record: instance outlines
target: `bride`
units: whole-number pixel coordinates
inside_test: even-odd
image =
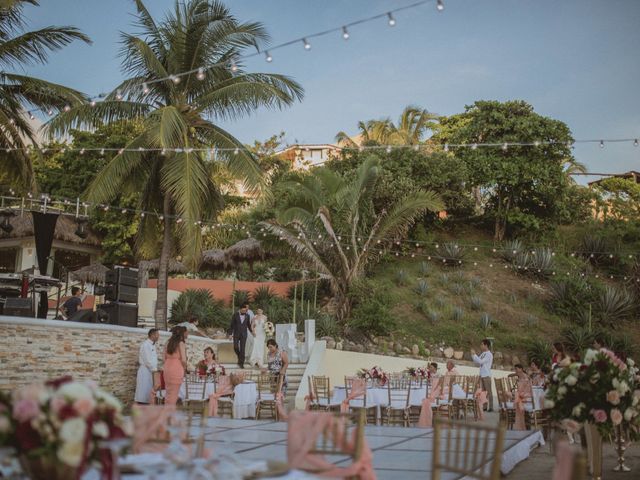
[[[254,337],[253,344],[250,356],[250,365],[256,365],[261,368],[264,366],[265,348],[265,335],[264,326],[268,318],[263,313],[263,309],[257,309],[256,314],[253,319],[252,322],[251,330]]]

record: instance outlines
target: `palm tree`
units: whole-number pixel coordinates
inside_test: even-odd
[[[439,116],[419,107],[412,105],[408,105],[403,111],[398,120],[397,126],[390,118],[378,120],[370,120],[366,122],[358,121],[358,128],[360,132],[358,137],[352,138],[342,131],[336,135],[336,141],[351,147],[364,143],[372,141],[384,145],[415,145],[421,143],[425,134],[430,130],[435,130],[439,126],[436,122]]]
[[[212,160],[224,162],[229,171],[254,191],[260,188],[262,181],[261,170],[252,156],[237,139],[216,124],[215,120],[234,119],[251,112],[261,106],[282,108],[302,98],[302,89],[297,83],[282,75],[245,72],[239,58],[240,52],[247,47],[256,48],[269,37],[260,23],[240,23],[221,2],[204,0],[176,1],[174,8],[161,22],[156,23],[141,0],[136,0],[138,36],[122,33],[122,69],[128,77],[102,103],[81,105],[59,115],[48,124],[52,134],[62,134],[75,127],[94,128],[102,123],[143,117],[143,132],[127,145],[127,149],[158,149],[154,152],[124,151],[113,158],[97,176],[87,192],[87,198],[94,203],[111,201],[127,188],[141,191],[141,208],[161,210],[164,220],[159,227],[157,220],[145,216],[139,238],[143,241],[155,238],[157,230],[163,231],[158,278],[158,289],[155,315],[157,324],[166,327],[167,264],[174,251],[180,251],[192,268],[197,265],[201,244],[200,220],[212,217],[221,207],[219,188],[213,179]],[[222,150],[212,159],[197,148],[237,149],[237,154]],[[201,67],[205,75],[196,73]]]
[[[61,27],[51,26],[33,31],[26,31],[23,10],[25,4],[38,5],[37,0],[16,0],[0,4],[0,94],[0,149],[11,149],[11,153],[4,150],[0,151],[0,180],[22,190],[35,190],[35,185],[31,160],[24,148],[29,144],[37,144],[34,127],[25,111],[31,108],[38,108],[48,112],[58,111],[68,105],[72,105],[85,100],[79,92],[60,85],[19,73],[13,73],[6,70],[23,70],[26,66],[46,63],[51,52],[62,48],[75,40],[79,40],[90,43],[89,38],[74,27],[65,26]]]
[[[588,172],[587,166],[581,162],[577,161],[573,157],[569,157],[563,161],[563,171],[570,183],[576,183],[574,176],[576,174],[582,174]]]
[[[350,313],[351,303],[349,293],[351,285],[365,274],[367,266],[379,257],[380,251],[400,239],[415,220],[427,211],[436,211],[443,208],[443,204],[434,192],[420,191],[402,199],[380,211],[375,211],[373,204],[373,195],[380,172],[379,159],[367,158],[358,169],[355,178],[349,180],[326,168],[320,168],[299,180],[283,185],[288,195],[277,195],[283,199],[275,220],[262,222],[264,228],[282,239],[305,260],[315,267],[320,276],[328,280],[334,297],[337,318],[341,322],[346,321]]]

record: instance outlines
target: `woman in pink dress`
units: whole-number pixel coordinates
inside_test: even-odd
[[[181,326],[177,326],[171,329],[172,336],[167,343],[165,351],[163,372],[166,389],[166,398],[165,403],[168,405],[176,405],[180,387],[183,382],[187,364],[186,347],[185,338],[186,328]]]

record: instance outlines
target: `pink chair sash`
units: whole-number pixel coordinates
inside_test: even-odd
[[[515,415],[514,430],[526,430],[525,417],[525,404],[530,397],[526,388],[530,385],[526,383],[527,387],[522,387],[519,385],[514,397]]]
[[[440,393],[440,386],[434,388],[424,400],[423,398],[418,424],[419,427],[427,428],[432,427],[433,419],[432,404],[434,404]]]
[[[483,422],[485,418],[483,406],[488,403],[487,392],[479,388],[476,391],[474,395],[476,403],[476,407],[478,412],[478,419]]]
[[[564,480],[572,478],[573,473],[574,461],[576,451],[570,445],[568,441],[564,440],[558,443],[556,447],[556,460],[552,475],[552,480]]]
[[[346,399],[342,401],[340,408],[341,413],[346,413],[349,411],[349,407],[350,401],[362,396],[364,398],[366,395],[366,384],[364,379],[353,379],[352,382],[350,392]]]
[[[225,396],[233,394],[233,387],[231,383],[231,378],[228,376],[220,376],[217,381],[216,392],[210,395],[209,400],[209,416],[217,416],[218,408],[218,402],[219,398]]]
[[[284,407],[284,397],[282,392],[281,391],[276,394],[275,400],[276,408],[278,415],[279,420],[283,421],[287,421],[289,416]]]
[[[140,453],[143,447],[150,440],[157,439],[167,433],[166,428],[171,416],[175,411],[175,405],[135,405],[133,408],[133,415],[132,415],[134,427],[133,443],[132,445],[134,453]]]
[[[343,433],[346,427],[344,418],[335,417],[332,413],[322,412],[292,411],[289,417],[288,424],[288,435],[287,452],[289,466],[293,469],[309,470],[322,477],[329,477],[342,478],[356,476],[362,480],[375,480],[376,476],[372,466],[373,455],[364,438],[360,458],[347,467],[340,467],[330,462],[321,454],[309,453],[314,449],[318,436],[328,430],[334,433],[333,443],[338,448],[348,454],[354,453],[355,447],[355,440],[356,430],[353,431],[353,436],[345,441]]]
[[[305,403],[305,410],[309,411],[311,407],[311,403],[315,400],[315,396],[314,396],[312,391],[310,391],[309,394],[304,397]]]

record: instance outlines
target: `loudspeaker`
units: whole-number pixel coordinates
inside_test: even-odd
[[[136,270],[125,268],[116,268],[111,270],[107,271],[105,278],[105,283],[110,284],[115,284],[136,287],[138,286],[138,271]]]
[[[138,321],[138,309],[137,305],[125,304],[127,303],[112,302],[114,303],[107,303],[98,305],[98,309],[103,311],[108,317],[108,321],[104,323],[136,328]]]
[[[124,285],[116,285],[107,285],[105,288],[105,300],[110,301],[122,302],[131,303],[137,303],[138,297],[138,288],[136,287]]]
[[[3,310],[3,314],[9,316],[34,317],[33,304],[31,298],[6,298]]]
[[[96,323],[96,316],[94,311],[90,309],[80,309],[75,312],[72,316],[68,318],[68,322],[69,321],[88,323]]]

